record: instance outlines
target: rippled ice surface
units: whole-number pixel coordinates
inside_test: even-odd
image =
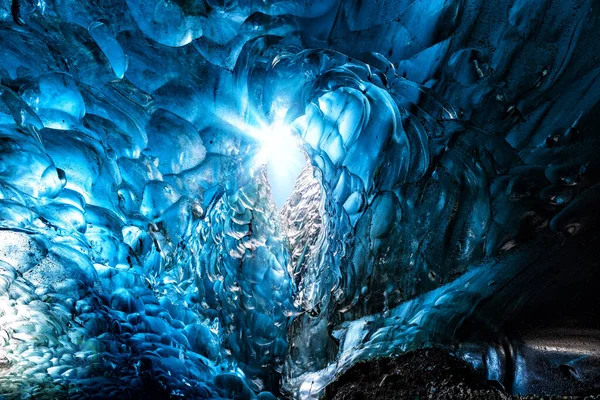
[[[10,397],[126,398],[132,396],[271,399],[281,394],[315,398],[326,384],[357,361],[431,345],[454,345],[464,321],[475,317],[493,330],[536,299],[555,294],[560,282],[585,282],[588,271],[579,256],[595,246],[599,204],[600,15],[592,0],[450,0],[374,2],[348,1],[165,1],[107,0],[102,2],[0,0],[0,394]],[[298,144],[279,141],[283,134],[295,136]],[[514,383],[527,392],[527,380]]]

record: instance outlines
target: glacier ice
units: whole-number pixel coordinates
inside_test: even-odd
[[[545,341],[527,331],[516,342],[506,329],[540,308],[552,302],[557,293],[583,293],[599,281],[594,264],[598,249],[600,70],[600,13],[592,0],[402,1],[390,2],[336,1],[110,0],[99,2],[4,0],[0,1],[0,395],[10,398],[114,398],[139,397],[233,398],[318,397],[324,387],[356,362],[434,345],[448,347],[510,391],[522,393],[563,390],[543,363],[554,363],[578,379],[584,390],[600,390],[595,382],[600,356],[591,346],[581,348],[554,341],[548,354],[539,352]],[[570,344],[599,337],[596,325],[567,337]],[[288,131],[297,142],[282,139]]]

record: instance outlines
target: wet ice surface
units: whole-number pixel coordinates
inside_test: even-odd
[[[476,315],[494,328],[532,301],[561,287],[556,282],[586,281],[586,260],[564,264],[594,243],[593,228],[598,219],[598,136],[599,16],[591,1],[403,1],[386,3],[319,1],[278,2],[64,1],[2,1],[0,9],[0,393],[25,397],[67,391],[70,397],[123,397],[137,392],[196,398],[272,398],[268,392],[313,398],[337,375],[357,361],[436,344],[452,345],[463,321]],[[311,164],[300,173],[293,193],[280,211],[274,202],[264,158],[265,136],[274,124],[284,125],[298,137]],[[518,391],[530,391],[527,380],[520,376]]]

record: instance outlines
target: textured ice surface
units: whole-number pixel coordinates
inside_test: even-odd
[[[534,277],[541,282],[583,279],[587,271],[560,267],[559,254],[577,254],[591,239],[579,239],[598,222],[598,162],[600,17],[591,0],[413,1],[221,1],[111,0],[98,2],[1,0],[0,9],[0,394],[27,398],[44,392],[50,399],[66,393],[71,397],[123,398],[133,393],[194,398],[270,398],[284,391],[296,397],[315,397],[328,382],[355,362],[433,344],[451,345],[464,320],[479,317],[494,326],[555,286],[530,284]],[[303,143],[301,152],[289,156],[289,163],[308,157],[309,165],[288,174],[288,187],[296,186],[280,212],[274,202],[264,155],[270,135],[279,132],[272,126],[285,126]],[[275,157],[287,168],[285,152]]]

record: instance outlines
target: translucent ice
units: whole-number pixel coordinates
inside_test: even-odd
[[[133,393],[141,397],[232,398],[317,397],[325,385],[356,362],[433,345],[457,348],[495,380],[504,380],[503,359],[496,345],[463,333],[470,325],[496,339],[516,316],[569,285],[584,285],[594,273],[583,255],[596,256],[600,165],[598,160],[600,17],[591,0],[495,1],[219,1],[113,0],[97,2],[3,0],[0,7],[0,395],[21,396],[122,398]],[[535,341],[527,339],[514,348],[520,364],[511,382],[523,393],[540,387],[526,372],[538,368]],[[583,364],[561,356],[568,372]]]

